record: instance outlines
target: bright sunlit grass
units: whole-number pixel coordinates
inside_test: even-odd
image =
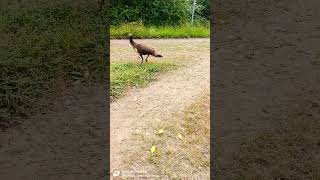
[[[117,98],[121,96],[125,90],[126,88],[133,87],[142,87],[146,85],[150,82],[155,79],[158,74],[162,72],[165,72],[174,68],[176,67],[173,63],[164,61],[165,62],[150,62],[141,64],[139,63],[112,63],[110,67],[110,76],[111,80],[110,95],[113,98]]]
[[[199,23],[195,23],[194,25],[188,24],[186,24],[178,26],[163,26],[159,27],[155,26],[145,26],[142,24],[138,24],[133,23],[129,24],[125,24],[118,26],[111,26],[110,33],[110,35],[112,39],[116,39],[127,38],[129,33],[133,34],[135,38],[208,38],[210,35],[210,31],[209,24]]]

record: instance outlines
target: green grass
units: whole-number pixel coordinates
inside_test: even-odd
[[[146,85],[153,80],[155,80],[156,77],[159,73],[168,71],[169,70],[173,69],[177,66],[170,62],[149,62],[147,63],[142,64],[136,63],[112,63],[110,66],[110,79],[111,83],[110,92],[110,96],[113,98],[119,98],[127,88],[132,87],[142,87]]]
[[[95,4],[89,3],[83,0],[77,2],[76,6],[69,1],[57,1],[49,3],[37,3],[35,1],[34,5],[18,6],[11,5],[10,8],[1,10],[0,17],[0,57],[0,127],[6,127],[13,123],[13,118],[25,117],[30,114],[41,97],[49,98],[54,88],[59,87],[54,83],[61,77],[65,80],[73,80],[75,76],[69,75],[69,72],[77,72],[87,77],[80,79],[89,82],[102,80],[106,69],[106,64],[101,57],[101,53],[103,48],[103,38],[105,33],[102,29],[97,30],[103,23],[97,12]],[[27,4],[32,3],[29,0]]]
[[[194,25],[186,24],[174,27],[172,26],[159,26],[161,27],[153,26],[145,26],[141,24],[138,24],[132,23],[130,24],[125,24],[118,26],[111,26],[110,31],[110,35],[112,39],[118,39],[127,38],[129,33],[134,34],[132,35],[136,38],[206,38],[210,37],[210,33],[209,22],[208,24],[200,23],[195,23]]]

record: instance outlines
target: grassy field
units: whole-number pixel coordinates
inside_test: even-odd
[[[31,1],[20,6],[12,4],[5,9],[2,9],[0,15],[0,78],[0,127],[6,127],[13,123],[14,118],[24,117],[29,115],[41,96],[51,97],[50,92],[60,87],[54,84],[58,81],[79,81],[94,82],[102,80],[106,71],[106,65],[101,56],[103,50],[105,33],[101,16],[97,11],[96,4],[85,1],[69,1],[59,1],[30,5]]]
[[[167,175],[172,179],[176,179],[184,177],[195,179],[205,179],[209,178],[210,157],[210,101],[209,94],[206,93],[195,102],[186,108],[181,114],[177,114],[171,119],[167,121],[157,121],[153,124],[154,134],[145,135],[145,133],[137,135],[137,138],[141,144],[137,149],[131,151],[124,161],[125,166],[123,169],[129,170],[130,167],[135,167],[135,169],[149,169],[147,173],[154,174],[163,174]],[[151,147],[155,147],[154,152],[151,152]]]
[[[174,64],[170,62],[163,61],[161,62],[150,62],[142,64],[138,63],[111,63],[110,68],[110,78],[111,84],[110,91],[110,95],[112,99],[121,97],[126,89],[130,87],[141,87],[145,86],[150,82],[155,79],[158,74],[176,68]]]
[[[130,24],[125,24],[118,26],[111,26],[110,31],[110,35],[112,39],[115,39],[128,38],[128,34],[131,33],[136,38],[206,38],[210,37],[210,32],[209,23],[206,24],[202,23],[196,23],[195,25],[187,24],[182,25],[174,27],[172,26],[159,26],[161,27],[153,26],[145,26],[141,24],[132,23]]]

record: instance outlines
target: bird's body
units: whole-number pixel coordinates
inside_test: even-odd
[[[143,63],[143,55],[147,55],[147,57],[145,61],[147,62],[147,60],[150,54],[151,55],[155,57],[164,57],[161,55],[156,53],[155,49],[154,49],[143,44],[137,43],[133,40],[132,35],[130,35],[129,41],[132,46],[137,52],[140,56],[142,60],[141,63]]]

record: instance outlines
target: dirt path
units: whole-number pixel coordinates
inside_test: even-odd
[[[319,49],[320,35],[319,12],[320,2],[316,0],[303,1],[299,0],[288,0],[278,1],[274,0],[264,1],[257,0],[247,1],[236,1],[229,0],[223,1],[215,0],[216,7],[214,12],[216,17],[220,17],[215,33],[212,45],[213,49],[212,57],[214,65],[213,91],[214,135],[214,170],[212,174],[218,179],[235,179],[239,174],[236,170],[237,162],[234,157],[240,152],[240,147],[244,140],[264,131],[271,132],[286,122],[287,118],[293,114],[298,107],[316,101],[319,96]],[[272,163],[272,167],[266,168],[264,173],[269,175],[265,179],[275,179],[276,175],[271,173],[272,169],[276,167]],[[261,170],[261,164],[256,163],[256,171]],[[294,167],[292,163],[281,166]],[[286,160],[294,162],[294,158]],[[288,179],[302,179],[292,177]],[[221,24],[222,18],[225,24]]]
[[[26,120],[21,124],[16,127],[13,127],[4,132],[0,132],[0,179],[7,180],[33,180],[38,179],[55,180],[59,179],[64,180],[106,179],[107,151],[107,128],[105,128],[107,123],[106,100],[106,93],[102,84],[98,87],[76,87],[70,88],[64,93],[57,100],[53,102],[52,108],[47,112],[40,112],[34,117]]]
[[[158,80],[151,83],[148,87],[141,89],[134,89],[128,92],[127,96],[122,98],[111,104],[111,172],[118,169],[121,165],[123,156],[127,153],[129,153],[133,146],[140,146],[130,139],[131,135],[138,131],[145,131],[146,134],[151,133],[151,124],[155,121],[169,119],[173,112],[177,112],[181,111],[199,97],[204,90],[209,91],[210,75],[210,66],[209,39],[187,39],[181,40],[177,39],[175,40],[142,40],[150,44],[154,44],[156,49],[165,56],[166,59],[170,59],[179,63],[187,65],[179,69],[160,76]],[[111,61],[116,61],[116,58],[121,56],[120,61],[126,61],[126,58],[131,58],[136,56],[131,49],[125,51],[117,50],[117,47],[129,47],[127,40],[123,41],[111,41]],[[157,59],[149,59],[152,61]]]

